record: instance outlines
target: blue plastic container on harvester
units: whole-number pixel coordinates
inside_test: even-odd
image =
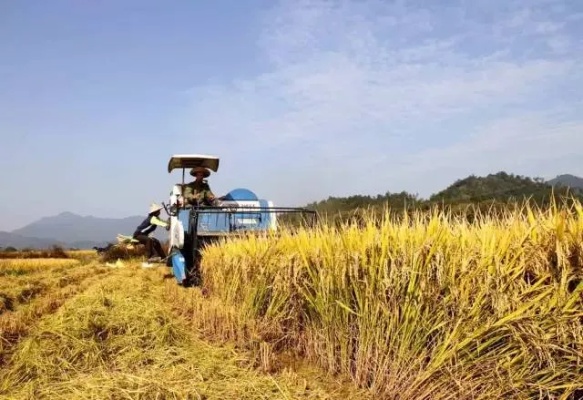
[[[185,259],[183,255],[180,251],[175,251],[171,256],[173,271],[173,273],[178,283],[182,283],[186,280],[185,263]]]

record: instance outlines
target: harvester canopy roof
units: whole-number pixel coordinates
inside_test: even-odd
[[[188,154],[186,155],[173,155],[170,159],[168,165],[168,173],[172,172],[172,170],[177,169],[188,169],[198,167],[202,167],[207,168],[215,172],[217,172],[219,165],[219,158],[215,156],[208,155],[194,154]]]

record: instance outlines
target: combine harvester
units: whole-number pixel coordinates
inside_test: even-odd
[[[174,275],[179,284],[186,286],[200,284],[200,272],[201,250],[208,244],[222,238],[274,232],[278,231],[278,216],[289,214],[296,214],[303,220],[306,215],[310,217],[307,223],[313,223],[316,219],[316,212],[303,208],[275,207],[272,201],[261,199],[251,190],[243,188],[234,189],[221,198],[218,205],[189,205],[182,201],[182,189],[185,184],[185,170],[201,166],[217,173],[219,165],[219,158],[214,156],[193,154],[191,155],[175,155],[170,158],[168,165],[169,174],[176,169],[182,169],[182,182],[174,186],[170,195],[169,205],[164,204],[165,212],[170,216],[169,251],[168,266],[172,266]]]

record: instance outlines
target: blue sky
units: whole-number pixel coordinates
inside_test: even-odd
[[[332,195],[373,194],[406,190],[425,197],[467,175],[503,171],[549,178],[561,173],[583,174],[583,2],[562,0],[328,1],[303,0],[283,1],[103,1],[95,2],[54,1],[48,2],[21,1],[0,3],[0,184],[1,230],[11,230],[43,216],[69,211],[85,215],[120,217],[144,213],[151,201],[166,201],[170,186],[181,177],[166,173],[166,162],[172,153],[207,153],[221,156],[221,169],[209,181],[219,195],[237,187],[247,187],[283,205],[300,205]]]

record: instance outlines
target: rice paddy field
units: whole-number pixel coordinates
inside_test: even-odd
[[[61,258],[8,258],[0,260],[0,399],[532,399],[583,399],[583,207],[577,203],[543,210],[520,206],[501,214],[481,214],[469,220],[437,210],[403,215],[370,216],[351,224],[289,230],[272,236],[227,240],[205,249],[202,267],[203,287],[185,288],[177,285],[168,267],[142,268],[139,257],[108,264],[91,252],[70,252]]]

